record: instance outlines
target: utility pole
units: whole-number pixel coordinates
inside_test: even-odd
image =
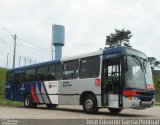
[[[15,64],[16,52],[16,43],[17,35],[15,35],[17,34],[13,35],[14,42],[14,46],[13,59],[13,68],[15,68]]]
[[[6,28],[1,28],[7,30],[8,33],[9,31],[9,33],[14,40],[14,45],[13,58],[13,68],[15,68],[15,64],[16,52],[16,45],[17,35],[16,34],[14,35]]]
[[[7,59],[6,70],[8,67],[8,61],[9,53],[7,53]]]
[[[53,49],[53,45],[51,43],[51,49],[52,59],[53,61],[53,51],[54,53]]]
[[[20,66],[21,61],[21,55],[19,58],[19,68],[21,65]]]

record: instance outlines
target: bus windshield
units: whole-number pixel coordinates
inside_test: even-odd
[[[145,74],[144,67],[142,65],[141,60],[134,57],[128,56],[127,60],[128,64],[128,71],[126,73],[125,77],[126,83],[126,87],[134,88],[145,89],[146,89],[145,80]]]
[[[143,53],[139,51],[132,49],[130,49],[126,48],[125,51],[128,56],[127,55],[128,70],[125,75],[126,87],[133,88],[143,89],[147,89],[148,84],[149,86],[153,86],[153,82],[151,69],[150,64],[147,59],[147,56]]]
[[[152,73],[151,70],[150,63],[145,59],[139,58],[135,56],[128,56],[127,58],[128,66],[128,70],[125,75],[126,84],[126,88],[127,87],[133,88],[146,89],[146,87],[149,83],[149,85],[153,85]]]
[[[146,80],[146,84],[153,84],[153,79],[151,69],[150,63],[148,61],[146,64],[146,71],[145,76]]]

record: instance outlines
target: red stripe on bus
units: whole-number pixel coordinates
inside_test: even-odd
[[[140,94],[135,93],[137,92],[133,90],[124,90],[123,93],[124,96],[136,96]]]
[[[35,92],[33,85],[31,85],[31,89],[30,87],[31,91],[32,97],[34,101],[34,103],[38,103],[38,99]]]

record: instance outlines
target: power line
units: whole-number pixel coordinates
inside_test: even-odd
[[[30,45],[31,46],[32,46],[42,49],[46,51],[49,51],[50,53],[50,50],[41,46],[38,45],[33,43],[28,43],[30,42],[23,39],[19,38],[19,40],[23,41],[25,43]]]
[[[24,47],[22,48],[27,48],[25,47],[32,49],[32,51],[36,49],[41,51],[38,52],[44,53],[48,55],[49,54],[51,54],[51,51],[45,48],[38,46],[35,44],[30,44],[28,41],[24,42],[24,40],[23,40],[23,45],[22,42],[21,41],[22,41],[22,40],[20,41],[18,42],[21,42],[21,43],[21,45]],[[24,46],[24,44],[25,44],[25,45]]]
[[[28,43],[27,46],[27,48],[36,49],[42,50],[39,52],[47,53],[45,54],[50,54],[49,50],[48,52],[47,49],[43,49],[35,46],[32,46],[32,45]],[[30,54],[28,54],[28,50],[27,52],[25,48],[26,46],[24,48],[24,46],[20,40],[19,39],[17,43],[19,43],[16,45],[20,45],[17,47],[22,50],[24,53],[25,55],[26,53],[28,57],[29,56],[30,58]],[[8,48],[11,52],[12,48],[13,47],[9,46],[11,44],[7,42],[9,41],[3,39],[3,38],[0,37],[0,38],[2,42],[0,42],[4,45],[3,46],[7,48]],[[22,42],[25,43],[27,42]],[[7,33],[7,35],[8,35],[8,34]]]
[[[17,47],[18,49],[16,50],[20,51],[18,53],[20,53],[21,57],[23,57],[22,54],[23,56],[22,52],[25,54],[23,55],[28,55],[26,56],[30,58],[28,59],[31,59],[30,54],[27,53],[30,52],[26,50],[26,46],[27,48],[31,48],[33,52],[35,49],[41,50],[37,52],[41,52],[44,53],[48,55],[49,54],[51,54],[51,50],[35,44],[33,43],[31,43],[28,41],[18,37],[17,40]],[[11,48],[9,41],[8,43],[8,39],[7,41],[2,38],[0,38],[2,42],[0,43],[4,44],[2,45],[9,49],[9,51],[13,50],[12,47]],[[6,33],[0,32],[0,33],[8,36],[12,34],[8,34]],[[19,54],[16,55],[18,56]],[[25,58],[26,60],[26,57]]]
[[[30,42],[19,37],[16,39],[23,41],[23,43],[24,43],[36,48],[41,49],[47,52],[50,52],[50,49],[48,49],[33,43],[30,43]],[[0,33],[6,35],[11,35],[6,33],[1,32]]]
[[[0,52],[5,53],[5,54],[10,53],[5,51],[0,50]]]
[[[23,52],[29,56],[30,56],[30,54],[28,54],[28,50],[27,52],[25,48],[20,41],[19,42],[18,46],[19,44],[21,48],[22,46],[21,50],[22,48]]]
[[[18,53],[22,53],[19,55],[23,55],[21,54],[29,56],[27,52],[25,52],[25,50],[21,48],[20,44],[17,44],[17,49]]]
[[[23,52],[24,55],[28,54],[27,55],[28,59],[30,59],[34,60],[36,59],[32,59],[30,55],[29,57],[29,54],[24,50],[26,49],[22,49],[20,45],[21,44],[17,44],[17,48],[19,49],[17,49],[21,54]],[[0,37],[0,41],[4,47],[8,49],[9,50],[10,49],[11,51],[10,47],[11,49],[10,45],[9,47],[5,40]],[[4,52],[2,53],[8,54],[14,56],[11,54],[12,53],[8,51],[8,52],[0,50],[0,52]],[[17,56],[21,57],[20,56],[25,58],[27,57],[20,55],[22,54],[19,55],[18,53]]]
[[[7,41],[0,37],[1,40],[0,40],[3,45],[10,50],[12,50],[11,45],[10,47],[8,43],[7,45]]]
[[[42,50],[39,52],[47,53],[48,55],[49,51],[46,51],[39,48],[37,48],[34,46],[27,46],[27,48],[34,49]],[[23,47],[24,47],[24,46],[23,45]]]
[[[0,32],[0,33],[5,35],[9,35],[11,34]]]

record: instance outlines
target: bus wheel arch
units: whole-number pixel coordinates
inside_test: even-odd
[[[35,108],[36,106],[36,104],[35,104],[31,95],[29,92],[26,92],[24,95],[24,107],[29,108]]]
[[[85,91],[87,92],[83,92],[80,97],[80,105],[83,105],[83,108],[86,113],[90,114],[94,114],[98,112],[98,106],[97,99],[94,93],[89,91]]]

